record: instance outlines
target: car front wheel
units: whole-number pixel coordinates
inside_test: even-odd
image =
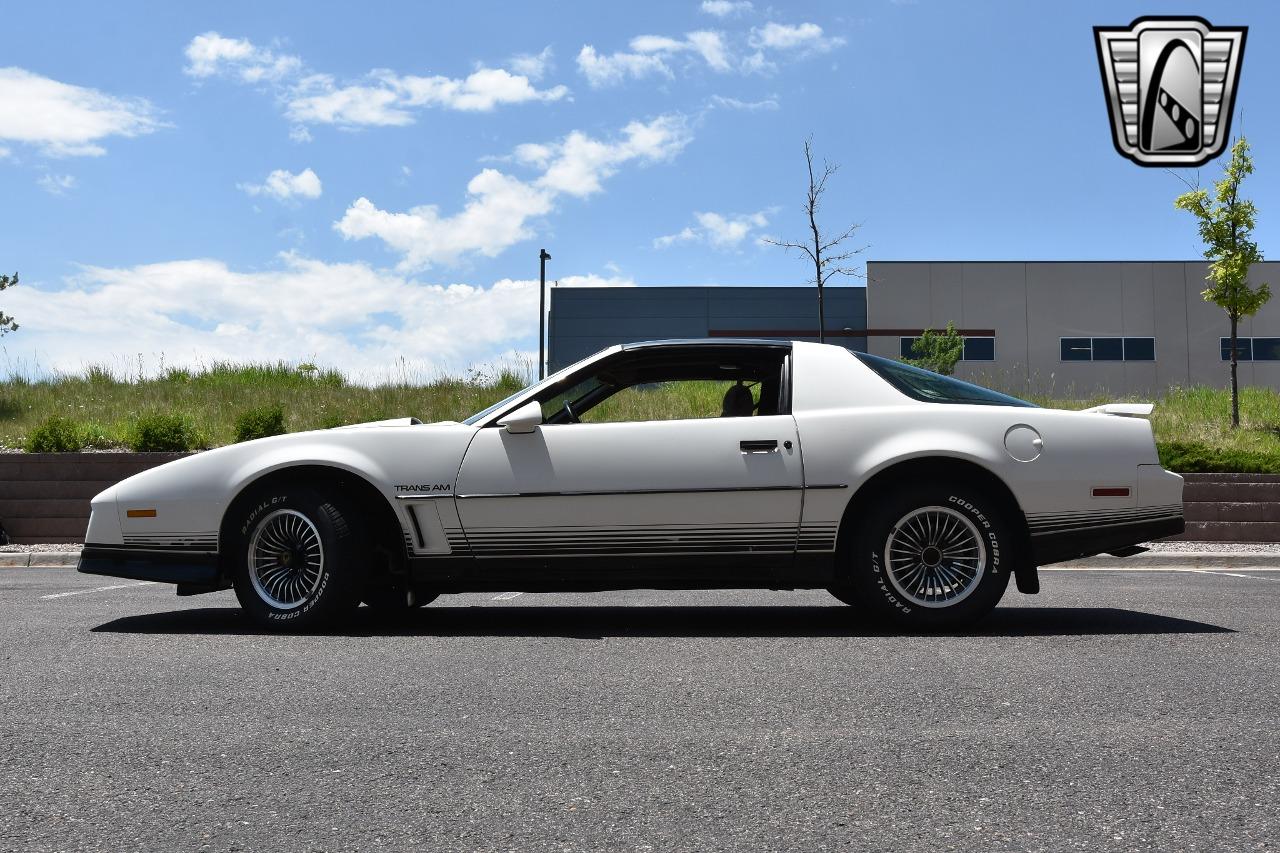
[[[247,503],[236,522],[238,563],[235,578],[235,591],[244,610],[258,624],[278,630],[313,630],[329,626],[347,615],[356,606],[360,589],[358,567],[365,551],[359,517],[338,498],[313,489],[283,486],[263,492]]]
[[[982,491],[961,485],[923,484],[893,492],[875,506],[841,549],[842,568],[846,573],[844,586],[831,591],[842,600],[865,609],[871,615],[904,627],[923,629],[964,626],[973,623],[993,609],[1005,592],[1010,574],[1012,535],[999,505]]]

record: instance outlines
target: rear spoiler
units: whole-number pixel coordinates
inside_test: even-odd
[[[1085,412],[1132,417],[1141,417],[1150,416],[1155,406],[1150,403],[1110,403],[1082,410]]]

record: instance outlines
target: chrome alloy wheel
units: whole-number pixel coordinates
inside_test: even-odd
[[[313,523],[302,513],[289,509],[279,509],[268,514],[258,523],[248,547],[250,581],[255,591],[265,603],[279,610],[293,609],[303,604],[316,589],[322,576],[324,565],[324,551],[319,532]]]
[[[928,506],[914,510],[897,521],[887,537],[884,549],[888,577],[896,591],[906,599],[920,607],[937,608],[955,605],[970,595],[979,584],[987,566],[987,550],[979,530],[969,517],[952,508],[940,506]]]

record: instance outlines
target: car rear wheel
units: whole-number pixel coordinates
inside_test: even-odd
[[[837,597],[866,611],[870,615],[904,627],[924,629],[970,625],[994,608],[1006,589],[1012,562],[1010,529],[998,503],[973,487],[938,483],[899,489],[878,503],[842,545],[840,559],[846,582],[832,591]]]
[[[248,615],[258,624],[278,630],[311,630],[328,627],[347,615],[358,603],[361,557],[365,553],[363,532],[357,514],[337,497],[313,489],[282,486],[262,493],[246,504],[235,521],[237,533],[235,587],[237,597]]]

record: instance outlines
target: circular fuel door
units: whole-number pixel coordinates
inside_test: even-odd
[[[1029,425],[1023,424],[1017,424],[1008,429],[1005,435],[1004,442],[1006,450],[1014,460],[1022,462],[1030,462],[1036,460],[1042,452],[1043,442],[1039,433]]]

